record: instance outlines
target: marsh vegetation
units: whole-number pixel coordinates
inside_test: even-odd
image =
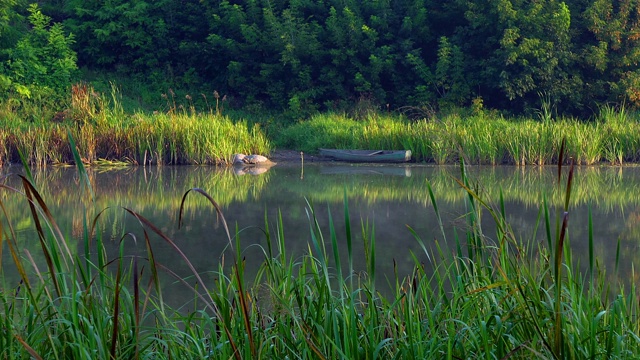
[[[114,84],[107,94],[97,92],[89,85],[75,85],[71,105],[59,122],[26,122],[17,117],[8,116],[0,120],[0,163],[20,162],[21,153],[27,163],[38,166],[73,162],[68,140],[69,133],[74,138],[82,161],[88,164],[174,165],[179,164],[229,164],[234,153],[269,155],[275,149],[292,149],[316,154],[318,148],[381,149],[407,149],[412,151],[414,161],[439,164],[454,164],[463,158],[468,164],[548,165],[557,163],[560,144],[565,138],[567,154],[579,165],[594,165],[599,164],[621,165],[640,162],[640,115],[623,107],[602,106],[592,121],[542,114],[536,117],[505,117],[498,112],[468,109],[455,109],[430,115],[423,113],[418,117],[401,112],[387,113],[372,110],[358,117],[342,112],[318,113],[303,121],[290,123],[271,113],[255,114],[238,111],[222,111],[221,106],[207,103],[195,104],[189,96],[178,100],[174,94],[166,95],[167,107],[162,111],[148,112],[140,111],[128,112],[123,109],[121,93]]]

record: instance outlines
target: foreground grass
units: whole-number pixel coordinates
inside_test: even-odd
[[[46,264],[34,264],[30,253],[22,254],[8,214],[3,239],[22,278],[22,284],[4,284],[0,297],[0,358],[218,358],[374,359],[379,358],[426,359],[493,358],[631,358],[640,354],[637,290],[609,283],[591,256],[587,274],[578,273],[572,262],[567,227],[573,170],[559,172],[558,186],[566,184],[561,210],[543,206],[539,217],[546,240],[539,244],[532,239],[516,239],[507,223],[502,200],[494,209],[477,194],[462,165],[459,184],[467,199],[467,225],[452,240],[443,233],[433,246],[427,244],[412,230],[396,236],[412,236],[423,246],[424,254],[411,254],[416,270],[405,279],[390,273],[391,294],[383,295],[376,287],[376,229],[363,221],[358,227],[350,218],[348,204],[344,203],[345,234],[337,234],[330,214],[327,226],[319,224],[313,206],[308,206],[309,253],[296,259],[287,254],[286,237],[281,218],[264,221],[263,259],[243,259],[238,245],[239,230],[232,236],[218,204],[204,192],[194,188],[184,195],[181,207],[194,195],[202,195],[217,209],[227,233],[230,251],[225,257],[231,266],[218,265],[211,280],[197,273],[175,243],[141,215],[130,209],[125,210],[140,222],[148,252],[146,258],[127,256],[123,247],[116,258],[107,259],[100,238],[92,235],[101,218],[85,222],[84,253],[71,253],[66,245],[74,240],[63,237],[45,203],[26,177],[21,182],[36,224]],[[172,270],[153,260],[153,241],[166,241],[193,271],[192,277],[178,279],[193,296],[193,304],[175,310],[165,303],[158,273]],[[356,271],[353,266],[353,248],[364,247],[367,271]],[[253,280],[246,280],[244,261],[259,261],[262,266]],[[493,234],[484,234],[479,220],[483,216],[493,217],[497,231]],[[438,220],[440,216],[430,184],[426,185]],[[354,244],[355,232],[361,232],[364,243]],[[128,233],[121,238],[121,245],[135,236]],[[347,262],[342,264],[340,253],[347,253]],[[587,241],[593,249],[592,238],[572,241]],[[3,186],[4,191],[18,192],[13,188]]]

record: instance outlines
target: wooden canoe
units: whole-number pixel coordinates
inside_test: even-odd
[[[330,157],[337,160],[353,162],[382,163],[398,163],[410,161],[411,157],[411,150],[353,150],[331,149],[319,149],[320,155]]]

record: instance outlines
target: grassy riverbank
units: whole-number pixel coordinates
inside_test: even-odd
[[[74,85],[70,104],[66,110],[55,113],[44,104],[36,101],[23,104],[20,110],[7,103],[0,105],[0,163],[19,162],[21,151],[29,165],[39,165],[72,162],[67,136],[69,131],[76,140],[81,157],[87,163],[100,163],[104,160],[134,164],[226,164],[234,153],[268,154],[275,149],[291,149],[314,153],[319,148],[412,149],[415,161],[440,164],[455,163],[461,158],[470,164],[546,165],[556,163],[561,140],[566,138],[568,154],[579,164],[590,165],[601,163],[621,165],[640,162],[640,113],[607,106],[601,107],[592,119],[555,118],[550,109],[542,109],[532,118],[508,118],[498,113],[481,109],[455,109],[440,113],[378,112],[367,109],[356,113],[322,113],[294,122],[272,114],[235,113],[224,109],[225,102],[218,98],[207,100],[205,95],[179,97],[172,92],[163,95],[166,105],[156,112],[124,111],[118,88],[112,87],[110,95],[98,94],[89,85]]]
[[[211,109],[198,112],[192,104],[178,105],[169,98],[167,110],[162,112],[126,112],[123,108],[118,90],[114,86],[109,97],[95,93],[90,86],[78,86],[74,88],[70,108],[54,114],[37,110],[38,104],[30,103],[28,114],[39,114],[43,116],[28,122],[15,115],[6,103],[0,111],[0,160],[0,164],[20,162],[20,152],[30,165],[38,166],[74,162],[69,144],[68,133],[76,140],[77,149],[84,163],[123,162],[129,164],[152,164],[157,165],[174,164],[218,164],[230,162],[234,152],[268,154],[273,147],[258,126],[250,125],[245,120],[234,120]]]
[[[566,226],[571,214],[570,201],[574,170],[564,169],[552,204],[562,203],[557,210],[544,205],[540,213],[541,230],[547,237],[542,243],[516,238],[507,222],[503,203],[498,199],[485,199],[472,190],[465,171],[461,171],[460,192],[466,196],[466,223],[455,238],[446,238],[444,232],[432,243],[409,229],[403,236],[413,237],[424,248],[424,254],[413,254],[415,272],[406,278],[376,272],[376,227],[350,219],[348,203],[344,205],[344,217],[347,224],[345,233],[336,233],[333,223],[319,224],[313,208],[309,207],[308,255],[292,258],[287,252],[287,242],[306,239],[289,239],[279,219],[265,219],[263,258],[244,259],[236,241],[241,232],[228,236],[229,250],[222,264],[208,273],[177,279],[193,297],[192,302],[176,309],[165,303],[158,273],[171,273],[171,265],[157,263],[152,252],[156,240],[174,247],[176,259],[191,266],[177,245],[141,215],[130,209],[129,215],[138,219],[145,232],[132,229],[122,237],[122,244],[136,237],[147,244],[147,256],[139,257],[124,253],[124,245],[116,258],[106,258],[101,238],[92,238],[93,219],[86,219],[84,236],[76,240],[60,233],[48,208],[25,179],[22,184],[25,195],[34,202],[33,217],[42,225],[38,231],[45,263],[33,263],[31,254],[23,254],[10,226],[5,239],[14,262],[1,265],[18,267],[23,283],[2,283],[0,321],[4,330],[0,336],[0,358],[16,358],[237,358],[369,359],[382,358],[450,359],[461,358],[628,358],[640,353],[637,290],[613,284],[591,256],[586,273],[580,273],[572,260]],[[364,248],[367,270],[354,271],[352,252],[357,247]],[[256,278],[249,281],[244,274],[245,260],[262,264]],[[388,276],[392,290],[391,295],[382,295],[376,288],[376,277]],[[493,217],[498,231],[484,234],[479,218]],[[439,221],[440,215],[431,186],[425,185]],[[68,244],[79,241],[84,252],[68,250]],[[364,243],[353,243],[354,233],[361,232]],[[205,195],[191,191],[185,199]],[[593,248],[592,238],[570,240],[585,241]],[[485,205],[494,200],[498,205],[495,209]],[[442,251],[444,243],[454,252]]]
[[[69,145],[68,133],[77,139],[77,146],[83,162],[97,164],[119,162],[136,165],[151,164],[158,165],[175,164],[217,164],[230,162],[234,152],[252,153],[269,153],[271,146],[269,142],[257,128],[249,127],[246,122],[233,122],[228,117],[209,115],[164,115],[137,115],[112,123],[69,126],[58,124],[35,125],[29,124],[3,124],[0,133],[0,163],[11,163],[20,162],[20,151],[29,164],[35,166],[73,162]]]
[[[489,164],[544,165],[557,163],[557,155],[562,139],[566,139],[567,152],[578,164],[591,165],[603,162],[610,164],[621,164],[640,161],[640,115],[607,107],[601,109],[596,119],[587,122],[574,119],[543,117],[538,119],[516,118],[505,118],[496,113],[473,112],[462,110],[444,114],[427,119],[423,118],[410,121],[399,116],[372,114],[360,120],[355,120],[339,114],[324,114],[313,116],[310,120],[299,123],[285,130],[279,139],[282,146],[307,151],[314,151],[319,148],[410,149],[417,161],[433,162],[437,164],[456,163],[461,157],[471,164]]]

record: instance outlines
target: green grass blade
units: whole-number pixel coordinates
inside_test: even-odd
[[[18,146],[17,151],[27,178],[32,184],[35,184],[30,168],[28,162],[24,156],[24,155],[19,147]]]
[[[345,231],[347,246],[348,264],[349,278],[352,279],[353,269],[353,257],[352,238],[352,234],[350,217],[349,210],[347,192],[345,186],[344,193],[344,211]]]
[[[67,128],[67,135],[69,140],[70,146],[71,151],[78,170],[79,175],[85,184],[93,202],[95,202],[95,195],[89,178],[83,163],[79,154],[74,140],[70,130]]]
[[[590,283],[593,284],[594,274],[595,261],[594,252],[594,244],[593,223],[591,203],[588,203],[588,241],[589,263],[589,267]]]
[[[331,243],[336,269],[338,276],[339,281],[343,280],[341,263],[339,250],[338,245],[337,236],[330,209],[328,209],[328,215],[329,227]],[[342,286],[340,286],[340,290],[342,293]]]
[[[446,235],[444,229],[442,218],[435,198],[431,184],[428,180],[427,182],[427,186],[428,192],[432,205],[434,209],[437,221],[439,226],[440,232],[443,238],[443,240],[446,244]]]

